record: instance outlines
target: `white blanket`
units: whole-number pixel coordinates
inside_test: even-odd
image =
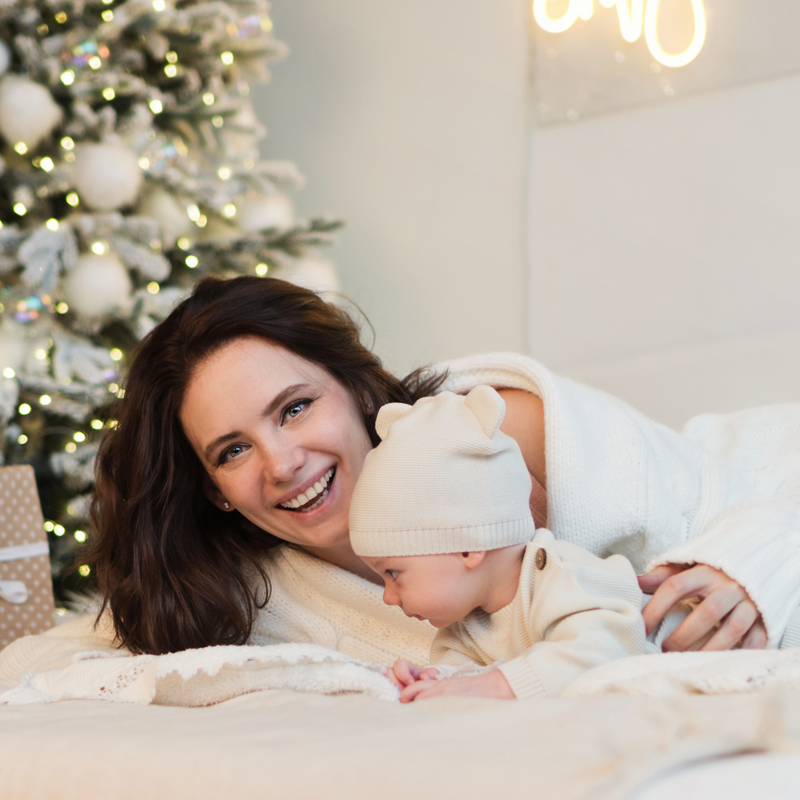
[[[85,651],[74,656],[72,664],[64,668],[22,674],[18,685],[0,694],[0,704],[32,704],[74,699],[103,700],[141,705],[206,706],[222,702],[240,695],[267,689],[285,689],[322,694],[359,693],[392,700],[398,700],[398,690],[383,674],[383,668],[354,660],[336,651],[314,645],[281,644],[266,647],[248,646],[217,646],[163,655],[121,655],[102,650]]]
[[[399,691],[383,675],[383,667],[360,662],[336,651],[313,645],[283,645],[254,647],[218,646],[164,655],[122,655],[104,650],[85,651],[74,656],[73,663],[66,667],[22,674],[18,683],[0,694],[0,704],[33,704],[76,699],[109,701],[141,705],[198,706],[214,705],[240,695],[268,689],[284,689],[317,694],[360,694],[396,701]],[[800,647],[779,651],[696,652],[638,656],[616,660],[589,671],[567,686],[561,697],[577,697],[608,692],[661,698],[697,694],[710,695],[744,693],[789,686],[800,690]]]

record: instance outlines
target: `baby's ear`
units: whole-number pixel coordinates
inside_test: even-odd
[[[506,408],[503,400],[496,390],[487,385],[479,385],[470,391],[465,398],[465,404],[476,417],[486,435],[491,439],[497,431],[504,417]]]
[[[390,403],[383,406],[379,409],[375,424],[377,432],[381,439],[384,440],[391,426],[398,420],[406,416],[412,410],[412,406],[404,403]]]

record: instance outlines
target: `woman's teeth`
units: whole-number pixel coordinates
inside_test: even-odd
[[[326,497],[328,493],[328,485],[334,473],[335,468],[331,468],[321,479],[302,493],[288,501],[279,505],[282,507],[291,510],[298,510],[302,508],[302,512],[310,511],[320,505]],[[310,502],[316,499],[310,506],[304,507]]]

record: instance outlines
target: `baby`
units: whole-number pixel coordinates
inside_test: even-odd
[[[653,651],[646,643],[641,594],[632,565],[619,554],[602,559],[570,543],[556,540],[546,528],[536,532],[528,504],[531,487],[530,477],[516,441],[498,430],[506,409],[498,392],[480,385],[464,397],[447,392],[418,401],[414,406],[395,403],[380,408],[376,424],[382,443],[368,454],[352,499],[349,533],[354,551],[385,581],[384,602],[400,606],[406,615],[427,620],[439,630],[431,647],[431,667],[424,669],[398,660],[387,674],[402,688],[401,700],[405,702],[435,694],[473,695],[506,698],[555,696],[584,671],[610,660]]]

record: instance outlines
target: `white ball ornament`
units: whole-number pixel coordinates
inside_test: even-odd
[[[10,51],[6,44],[0,39],[0,75],[3,75],[7,71],[11,61],[11,56]]]
[[[80,255],[62,283],[62,294],[70,309],[83,316],[90,317],[100,317],[119,310],[125,313],[130,311],[132,303],[132,285],[128,271],[116,255],[112,254],[99,255],[91,253]]]
[[[187,215],[186,209],[182,207],[170,193],[160,187],[156,187],[145,195],[139,203],[137,209],[138,214],[152,218],[158,223],[162,231],[163,243],[166,247],[171,247],[178,238],[185,236],[197,230]]]
[[[282,269],[278,277],[315,292],[329,302],[333,295],[341,290],[336,270],[332,262],[313,255],[309,255],[296,260],[290,265]]]
[[[12,333],[8,331],[0,331],[0,375],[3,369],[10,368],[17,372],[25,362],[29,347],[25,340],[16,336]]]
[[[20,75],[9,74],[0,79],[0,133],[11,146],[21,142],[29,149],[33,149],[52,132],[62,119],[63,112],[46,87]]]
[[[75,188],[81,199],[91,209],[99,211],[111,211],[132,203],[136,200],[142,183],[142,172],[136,155],[125,147],[115,144],[85,144],[76,149],[76,157],[73,167],[73,180]]]
[[[277,193],[273,195],[262,195],[244,198],[237,206],[236,222],[239,228],[245,232],[254,232],[269,228],[285,229],[293,226],[295,217],[293,204],[290,198],[283,194]]]

